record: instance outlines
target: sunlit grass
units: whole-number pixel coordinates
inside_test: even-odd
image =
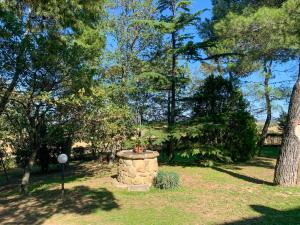
[[[295,225],[300,224],[300,187],[293,187],[285,188],[272,185],[275,160],[271,158],[258,158],[247,163],[222,165],[210,168],[182,165],[161,165],[160,170],[168,172],[176,172],[180,177],[180,187],[172,190],[159,190],[152,187],[149,192],[130,192],[114,187],[111,183],[111,175],[116,173],[115,167],[109,172],[92,162],[76,165],[74,172],[69,171],[66,177],[66,192],[63,200],[60,195],[60,172],[39,181],[35,180],[31,187],[31,191],[27,197],[20,197],[17,193],[17,186],[13,189],[6,189],[0,193],[0,217],[13,224],[22,223],[33,224],[37,219],[39,224],[100,224],[149,225],[164,224],[168,225],[205,224],[274,224],[288,224]],[[80,171],[75,170],[80,167]]]

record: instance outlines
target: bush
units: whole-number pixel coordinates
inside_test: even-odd
[[[257,144],[258,139],[256,126],[255,119],[247,112],[241,112],[233,114],[229,117],[228,126],[226,130],[225,129],[226,134],[224,137],[224,147],[226,151],[226,155],[230,156],[233,161],[246,161],[254,157],[258,153]]]
[[[79,147],[74,147],[73,150],[73,155],[74,159],[81,160],[83,160],[85,158],[86,152],[86,148],[85,148],[81,146]]]
[[[172,172],[163,172],[159,171],[157,176],[154,181],[154,185],[156,188],[163,189],[173,189],[179,186],[179,177],[176,173]]]
[[[284,112],[281,112],[278,119],[277,118],[277,123],[280,131],[283,133],[285,133],[286,127],[287,129],[288,117],[288,113],[283,111]]]
[[[232,80],[221,77],[209,76],[204,82],[203,86],[199,87],[198,92],[194,95],[193,102],[194,106],[193,111],[193,119],[181,133],[186,133],[178,142],[177,148],[183,157],[195,158],[197,162],[205,166],[212,166],[214,162],[246,161],[254,157],[257,153],[257,132],[255,120],[251,114],[247,110],[247,103],[238,87]]]

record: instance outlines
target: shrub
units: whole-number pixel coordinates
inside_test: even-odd
[[[257,133],[255,121],[253,117],[247,110],[247,103],[238,87],[233,80],[224,78],[219,76],[218,77],[210,76],[204,82],[202,87],[201,85],[191,101],[194,105],[193,112],[193,119],[185,130],[185,134],[178,143],[177,150],[181,150],[182,156],[195,158],[198,162],[205,166],[211,166],[216,161],[226,162],[235,161],[245,161],[250,159],[257,154]]]
[[[159,171],[157,176],[154,181],[154,185],[156,188],[163,189],[173,189],[179,186],[179,177],[176,173],[172,172],[163,172]]]
[[[283,133],[285,133],[285,129],[287,128],[288,118],[288,113],[283,111],[280,114],[278,120],[277,118],[277,123],[280,131]]]
[[[255,120],[248,112],[239,112],[231,115],[228,119],[228,126],[226,130],[226,135],[224,135],[224,146],[226,151],[226,155],[230,156],[233,161],[246,161],[254,157],[258,153],[257,144],[258,137],[257,135],[257,131],[256,127]]]
[[[73,150],[73,155],[74,159],[83,160],[85,158],[86,152],[86,148],[85,148],[81,146],[79,147],[74,147]]]

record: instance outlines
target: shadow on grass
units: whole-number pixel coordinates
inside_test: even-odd
[[[71,189],[66,190],[63,199],[61,196],[60,190],[46,190],[40,191],[25,197],[17,195],[11,196],[10,192],[5,193],[6,197],[1,194],[0,204],[3,208],[0,212],[0,223],[4,225],[9,224],[30,224],[35,225],[42,224],[47,219],[56,214],[67,214],[71,213],[75,214],[84,215],[90,214],[98,210],[109,211],[120,208],[113,194],[106,189],[107,188],[94,189],[84,186],[77,186]]]
[[[244,162],[228,163],[230,164],[219,163],[215,162],[216,165],[225,165],[235,170],[240,170],[239,166],[245,166],[260,167],[270,169],[274,169],[275,165],[274,164],[274,159],[277,158],[279,150],[281,150],[277,147],[264,147],[262,151],[261,157],[256,157],[255,159]],[[203,166],[198,162],[196,157],[191,157],[187,158],[183,157],[178,153],[174,157],[173,161],[168,161],[167,156],[163,153],[161,153],[158,160],[159,160],[159,165],[177,166],[184,167],[199,167]]]
[[[180,162],[172,161],[170,162],[158,162],[159,166],[179,166],[184,168],[187,167],[200,167],[202,166],[198,163],[188,162]]]
[[[300,208],[297,208],[285,211],[282,211],[267,207],[260,205],[250,205],[251,208],[255,211],[263,215],[259,217],[249,218],[247,218],[242,220],[221,224],[224,225],[295,225],[300,224]]]
[[[214,163],[218,166],[225,166],[233,170],[241,170],[240,166],[241,167],[248,166],[257,167],[261,167],[269,169],[273,169],[275,168],[273,159],[257,157],[253,160],[245,162],[224,164],[225,163]],[[159,161],[159,165],[177,166],[184,167],[204,167],[199,163],[198,163],[191,161],[170,161],[172,162],[164,161]]]
[[[165,152],[160,152],[160,154],[158,158],[158,162],[160,166],[163,165],[172,166],[189,167],[199,167],[200,165],[201,164],[197,163],[196,157],[182,157],[180,153],[179,152],[175,153],[175,154],[174,158],[170,161],[168,158],[168,157]]]
[[[241,174],[228,170],[222,169],[224,168],[216,167],[212,167],[212,169],[216,170],[216,171],[224,173],[236,178],[252,183],[257,184],[263,184],[271,186],[275,185],[274,184],[270,182],[262,180],[257,178],[251,177]]]
[[[274,161],[273,159],[257,157],[253,160],[243,163],[238,163],[237,166],[246,166],[261,167],[269,169],[273,169],[275,168]]]
[[[92,177],[98,176],[100,174],[104,174],[110,172],[112,168],[108,167],[108,166],[95,163],[89,163],[76,161],[71,163],[73,164],[68,165],[65,171],[65,182],[71,182],[80,179],[86,179]],[[55,167],[46,174],[40,173],[36,168],[31,174],[30,179],[30,183],[29,187],[31,191],[32,190],[41,185],[46,185],[57,184],[61,182],[61,168],[59,166]],[[5,182],[0,180],[0,190],[6,186],[17,186],[20,184],[20,180],[22,176],[23,172],[21,169],[17,168],[9,171],[9,183]]]

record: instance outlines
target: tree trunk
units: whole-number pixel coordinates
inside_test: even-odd
[[[24,172],[21,183],[21,190],[20,190],[22,194],[27,194],[29,181],[31,170],[33,166],[38,152],[41,146],[41,140],[39,135],[40,135],[39,131],[38,126],[34,126],[34,120],[31,120],[31,127],[34,129],[30,132],[32,132],[32,145],[33,151],[25,167]]]
[[[175,51],[176,47],[176,34],[174,31],[172,34],[172,51],[173,49],[172,58],[172,68],[171,75],[172,75],[171,79],[171,83],[170,102],[170,118],[168,122],[169,123],[168,126],[172,129],[175,124],[175,117],[176,97],[176,55]],[[173,159],[174,157],[174,141],[172,137],[171,137],[168,144],[168,159],[169,161]]]
[[[116,150],[114,147],[113,150],[109,153],[108,160],[108,164],[109,166],[113,166],[114,161],[116,157]]]
[[[4,157],[1,156],[0,158],[3,169],[6,179],[6,180],[8,184],[9,180],[6,168],[5,163],[3,159]]]
[[[167,118],[168,124],[169,126],[171,122],[170,118],[171,118],[170,114],[171,110],[170,107],[171,109],[171,94],[170,90],[168,90],[168,94],[167,105]]]
[[[268,133],[268,129],[272,118],[272,108],[271,103],[269,86],[269,82],[271,75],[271,64],[270,62],[269,66],[265,65],[264,70],[265,75],[264,84],[264,95],[266,104],[267,116],[261,133],[259,142],[258,143],[258,147],[261,148],[264,146],[264,142],[266,138]]]
[[[170,124],[172,127],[175,123],[175,116],[176,98],[175,100],[176,94],[176,58],[176,53],[174,52],[172,54],[172,72],[171,89],[171,97],[170,114]],[[174,31],[172,34],[172,47],[173,51],[175,51],[176,47],[176,35]]]
[[[92,144],[91,147],[92,156],[93,160],[97,159],[97,152],[94,144]]]
[[[37,150],[35,147],[34,150],[24,170],[24,172],[21,183],[21,192],[22,194],[26,194],[28,191],[28,187],[30,175],[31,170],[35,160],[37,152]]]
[[[288,118],[287,128],[284,134],[283,143],[281,148],[281,152],[277,160],[274,177],[274,183],[278,185],[289,186],[296,185],[298,176],[300,155],[300,94],[300,59],[299,62],[299,71],[298,78],[294,86],[289,105]]]

